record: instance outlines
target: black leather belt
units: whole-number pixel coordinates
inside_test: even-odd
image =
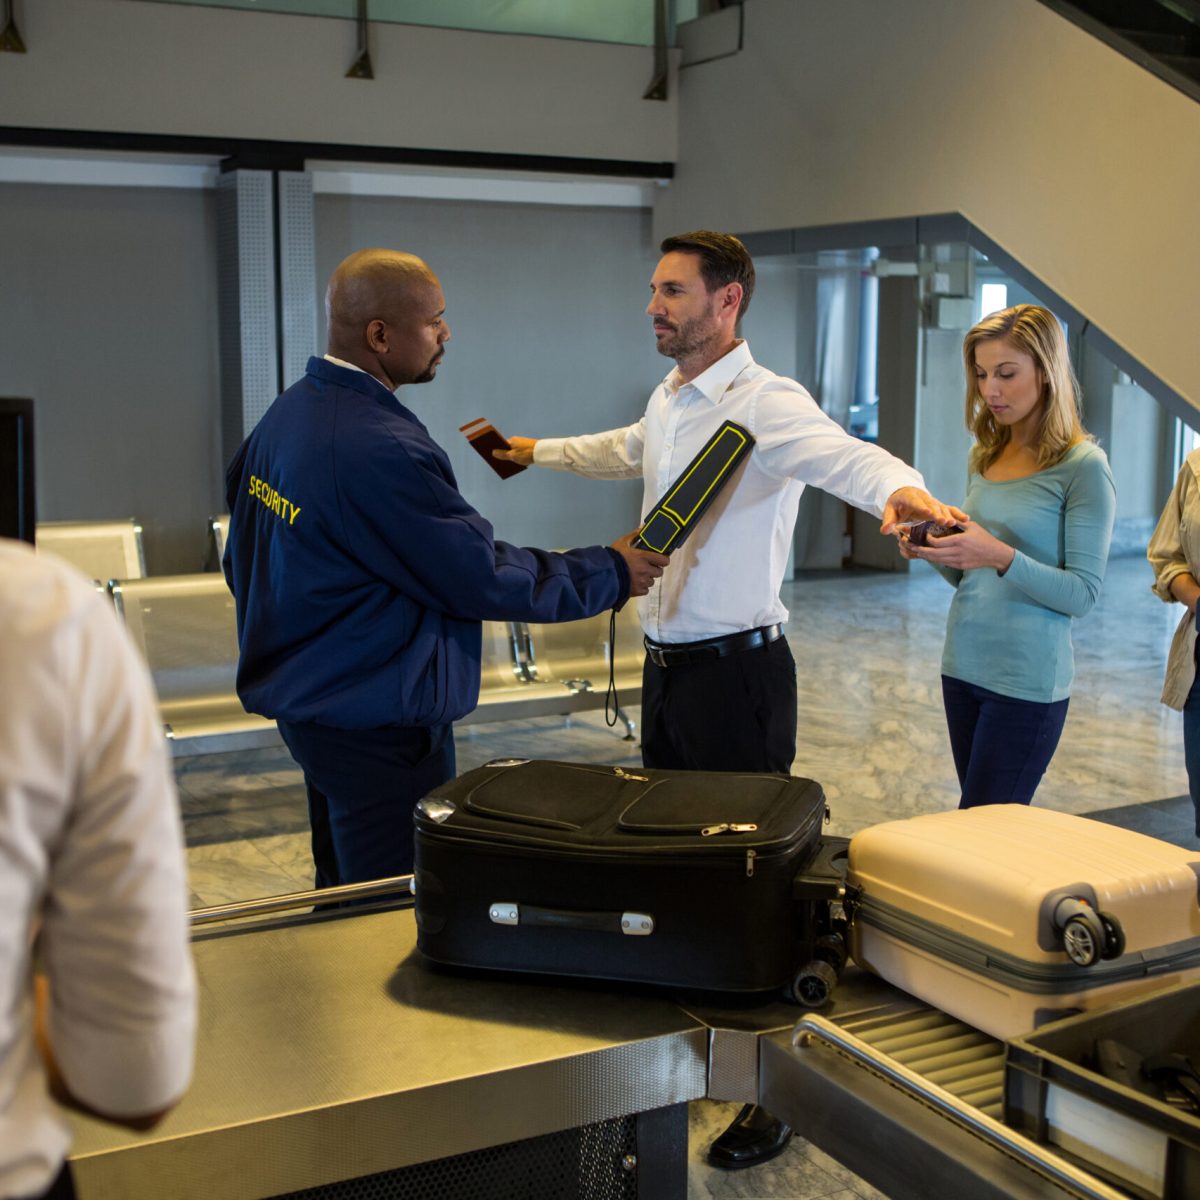
[[[783,624],[775,624],[724,636],[685,643],[664,644],[655,642],[645,636],[644,643],[648,658],[657,666],[665,668],[726,656],[752,649],[766,646],[783,636]]]

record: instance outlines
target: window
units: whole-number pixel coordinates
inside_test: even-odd
[[[992,313],[1007,307],[1007,284],[999,283],[982,283],[980,287],[980,304],[978,316],[980,320]]]

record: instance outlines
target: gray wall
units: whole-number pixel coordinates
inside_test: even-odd
[[[204,549],[204,519],[222,508],[219,457],[216,323],[215,212],[213,193],[196,190],[0,185],[0,395],[30,396],[35,400],[36,464],[39,519],[50,520],[137,517],[144,525],[148,566],[158,574],[199,570]]]
[[[485,415],[505,434],[556,436],[605,430],[640,419],[649,393],[672,364],[656,353],[644,308],[657,251],[649,239],[649,216],[644,211],[320,195],[316,205],[317,275],[323,281],[345,254],[363,246],[389,246],[419,253],[441,277],[452,336],[435,382],[400,390],[400,395],[449,452],[464,495],[492,521],[500,538],[521,543],[557,547],[610,541],[637,525],[641,500],[641,483],[586,480],[559,472],[531,471],[502,482],[467,445],[457,427]]]
[[[763,259],[756,262],[756,289],[741,331],[751,348],[755,360],[776,373],[791,378],[797,378],[798,340],[801,326],[799,273],[793,263],[776,260]]]
[[[203,565],[206,517],[224,508],[219,429],[215,197],[211,190],[0,185],[0,394],[35,398],[39,518],[46,520],[136,517],[145,528],[148,567],[155,574],[191,572]],[[323,196],[317,199],[317,276],[322,281],[347,252],[371,244],[418,250],[443,278],[453,339],[436,382],[400,393],[450,452],[464,492],[507,540],[549,547],[610,541],[638,523],[641,484],[588,481],[548,470],[501,481],[469,449],[457,426],[484,415],[506,432],[545,436],[609,429],[639,418],[649,392],[672,364],[656,354],[643,308],[656,255],[645,210]]]

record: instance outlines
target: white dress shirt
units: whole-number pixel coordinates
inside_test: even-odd
[[[655,504],[724,421],[734,421],[751,432],[757,442],[738,475],[716,499],[648,596],[638,601],[642,626],[652,640],[667,643],[690,642],[782,622],[789,616],[778,594],[789,555],[800,495],[808,483],[880,516],[888,497],[902,486],[925,487],[921,474],[877,446],[854,438],[824,413],[802,386],[755,363],[746,342],[742,342],[688,384],[673,370],[652,394],[644,417],[634,425],[602,433],[562,439],[538,439],[534,452],[534,463],[602,479],[644,476],[644,514]]]
[[[54,556],[36,555],[25,545],[0,539],[0,940],[0,1196],[36,1195],[50,1184],[67,1151],[70,1135],[62,1114],[48,1095],[43,1067],[34,1043],[32,974],[35,949],[51,984],[49,1037],[69,1090],[100,1111],[129,1116],[159,1111],[180,1096],[191,1074],[195,1025],[195,985],[186,924],[187,889],[177,800],[149,677],[114,613],[89,582]]]

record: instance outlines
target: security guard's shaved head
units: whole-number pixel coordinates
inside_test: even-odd
[[[411,254],[385,249],[371,248],[355,252],[341,262],[331,277],[326,296],[326,311],[329,328],[329,352],[341,356],[336,345],[346,346],[347,341],[360,345],[365,325],[374,318],[393,319],[404,303],[413,283],[434,281],[435,277],[423,260]]]
[[[411,254],[373,247],[355,252],[338,265],[330,280],[326,295],[329,355],[360,366],[390,387],[432,379],[450,330],[442,319],[445,303],[437,277],[423,260]]]

